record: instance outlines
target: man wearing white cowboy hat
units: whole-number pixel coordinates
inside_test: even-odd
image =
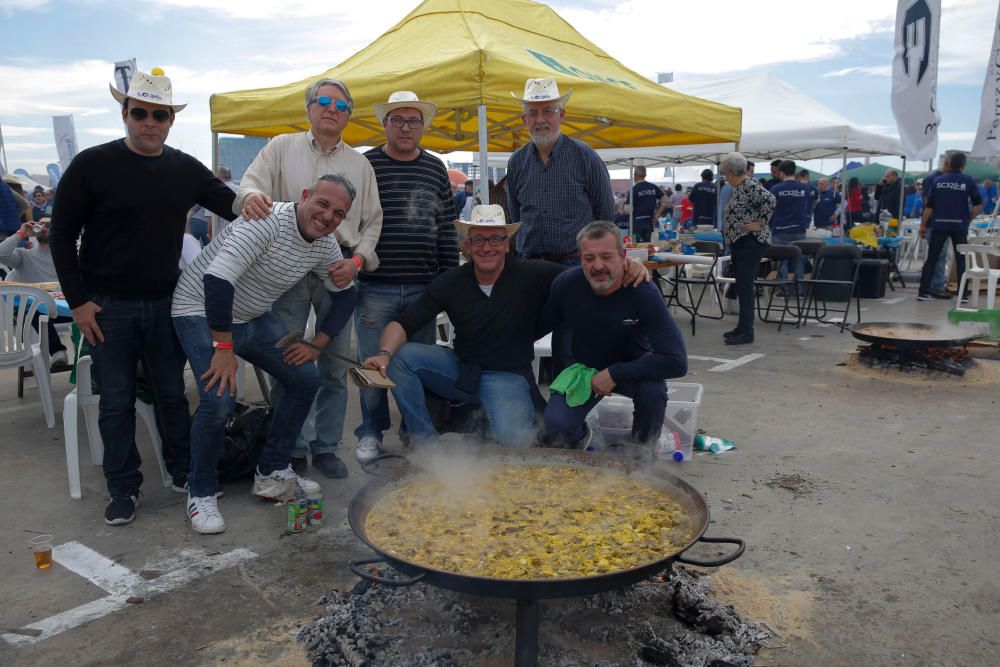
[[[386,143],[365,153],[375,172],[383,215],[382,229],[376,249],[380,264],[375,271],[362,271],[359,277],[359,302],[355,317],[358,357],[362,360],[378,352],[381,332],[389,322],[399,318],[404,308],[417,300],[436,276],[458,265],[458,247],[456,230],[452,223],[456,217],[450,182],[444,162],[420,148],[423,131],[434,119],[436,105],[421,100],[412,91],[395,91],[389,97],[387,103],[374,105],[375,116],[385,129]],[[355,431],[358,441],[355,457],[365,463],[379,455],[384,431],[391,426],[387,392],[383,389],[361,389],[362,422]],[[408,337],[412,342],[435,344],[435,324],[432,320]]]
[[[276,136],[261,150],[242,178],[234,209],[248,220],[260,220],[269,215],[274,201],[297,201],[302,191],[310,187],[324,174],[336,173],[350,179],[358,193],[346,217],[334,232],[344,258],[331,266],[331,278],[338,289],[349,285],[361,270],[374,271],[379,267],[379,258],[375,249],[382,229],[382,213],[374,170],[364,155],[343,141],[343,133],[352,115],[354,102],[347,85],[339,80],[321,78],[305,90],[305,109],[310,125],[309,131]],[[293,450],[292,467],[301,474],[305,469],[307,453],[312,453],[312,465],[329,478],[343,478],[349,474],[336,452],[343,435],[348,393],[346,376],[348,365],[342,359],[350,355],[351,327],[346,325],[328,347],[336,355],[321,355],[318,361],[321,385],[313,407]],[[316,311],[317,321],[323,321],[330,307],[330,297],[322,282],[310,273],[274,303],[273,310],[291,332],[305,330],[311,309]]]
[[[121,109],[127,137],[81,151],[73,160],[60,181],[52,217],[50,244],[55,267],[75,321],[91,346],[95,375],[100,385],[99,425],[104,445],[103,467],[111,500],[105,511],[105,521],[115,526],[133,520],[142,480],[135,440],[136,365],[141,361],[151,382],[163,444],[164,459],[179,493],[185,491],[189,460],[190,418],[183,377],[185,359],[170,318],[170,300],[177,278],[187,212],[196,203],[231,221],[234,193],[195,158],[164,144],[176,114],[186,106],[173,103],[171,81],[156,67],[150,73],[134,72],[126,92],[110,88]],[[77,241],[83,231],[78,254]]]
[[[512,219],[524,223],[518,238],[518,250],[528,257],[573,264],[579,263],[575,242],[576,235],[583,226],[595,220],[612,220],[614,203],[608,171],[594,150],[582,142],[561,134],[560,127],[566,113],[565,105],[573,91],[560,94],[555,78],[526,80],[523,97],[510,93],[522,103],[522,119],[532,141],[512,154],[508,163],[507,184],[508,210]]]
[[[424,388],[443,398],[481,404],[487,416],[494,438],[504,445],[529,445],[536,412],[544,406],[531,367],[540,313],[554,278],[566,268],[551,262],[508,258],[510,240],[521,224],[506,222],[502,207],[495,205],[474,206],[470,222],[455,222],[471,261],[439,276],[430,283],[422,296],[383,330],[377,353],[364,360],[365,367],[378,370],[395,382],[394,396],[413,444],[430,444],[438,438],[425,402]],[[438,312],[446,312],[455,329],[454,350],[439,345],[408,342],[409,336],[435,320]],[[625,281],[639,284],[649,279],[641,263],[630,262]]]

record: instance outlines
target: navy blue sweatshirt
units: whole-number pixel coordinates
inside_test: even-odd
[[[606,296],[596,295],[584,276],[582,268],[577,267],[560,274],[553,282],[548,301],[543,309],[542,322],[545,331],[550,330],[562,322],[567,322],[572,331],[572,360],[599,371],[608,369],[615,382],[656,381],[679,377],[687,374],[687,358],[684,340],[674,320],[667,310],[662,295],[651,283],[644,283],[636,288],[625,286]]]

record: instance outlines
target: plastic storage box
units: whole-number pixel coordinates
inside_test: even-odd
[[[703,385],[694,383],[668,382],[668,401],[662,430],[677,432],[680,445],[686,460],[691,458],[694,439],[697,429],[698,410],[703,396]],[[630,437],[634,410],[632,399],[623,396],[613,395],[601,400],[597,407],[598,426],[606,442],[610,443],[626,441]],[[668,458],[672,453],[664,453]]]

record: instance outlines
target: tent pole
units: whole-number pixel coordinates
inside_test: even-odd
[[[629,158],[629,165],[628,199],[629,203],[629,235],[633,243],[635,242],[634,223],[634,208],[635,204],[633,195],[634,171],[634,158]]]
[[[721,194],[722,185],[719,182],[721,161],[717,161],[715,164],[716,168],[716,172],[714,180],[716,187],[716,195],[717,207],[715,223],[717,230],[721,232],[722,230],[722,217]]]
[[[219,139],[217,132],[212,132],[212,170],[215,174],[218,170],[219,165],[218,144]]]
[[[841,230],[846,230],[848,202],[848,189],[846,172],[847,156],[847,148],[843,146],[842,157],[842,167],[840,179],[841,181],[841,213],[840,217],[841,225]]]
[[[488,151],[487,112],[487,106],[481,103],[478,107],[479,152],[480,176],[480,200],[482,204],[489,204]]]
[[[901,222],[904,216],[905,190],[906,167],[907,163],[905,154],[902,158],[902,172],[900,186],[899,216],[898,220]]]

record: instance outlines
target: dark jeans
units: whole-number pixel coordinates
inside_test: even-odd
[[[111,497],[135,493],[144,479],[139,469],[141,462],[135,441],[136,368],[140,361],[152,392],[165,465],[176,481],[186,478],[190,456],[190,417],[183,376],[185,357],[174,331],[170,313],[170,299],[127,299],[92,295],[92,299],[102,310],[95,316],[105,338],[91,347],[94,375],[100,389],[99,428],[104,444],[103,468]]]
[[[652,225],[650,217],[638,217],[633,220],[634,243],[646,243],[650,241],[652,232]]]
[[[658,439],[662,428],[667,400],[666,381],[655,381],[623,382],[616,385],[614,393],[630,397],[634,403],[634,410],[631,440],[638,443],[650,443]],[[586,434],[585,420],[587,415],[600,401],[603,397],[595,394],[584,404],[574,407],[567,406],[564,394],[553,392],[550,397],[544,413],[544,433],[546,442],[570,445],[579,442]]]
[[[66,347],[62,342],[55,326],[55,321],[68,322],[72,322],[72,318],[57,318],[54,320],[50,318],[47,325],[48,335],[48,351],[50,356],[60,351],[66,351]],[[32,326],[35,331],[38,331],[38,324],[41,313],[36,312],[32,320]]]
[[[757,242],[751,234],[742,237],[732,244],[731,260],[735,281],[735,288],[739,303],[739,318],[736,330],[743,333],[753,333],[753,328],[755,308],[755,288],[754,283],[759,271],[760,262],[768,245]]]
[[[959,230],[950,230],[934,229],[929,236],[928,247],[928,255],[923,266],[918,294],[930,294],[936,264],[947,240],[951,238],[952,246],[955,251],[956,273],[956,281],[960,282],[965,269],[965,256],[957,251],[958,245],[967,243],[968,229],[964,228]]]
[[[245,324],[232,324],[232,334],[236,354],[258,367],[276,379],[282,389],[274,403],[270,427],[257,463],[261,473],[266,474],[288,466],[296,439],[309,413],[319,386],[319,378],[315,363],[293,366],[284,362],[282,350],[275,343],[288,332],[277,315],[269,312]],[[214,354],[210,329],[205,316],[184,316],[174,318],[174,325],[181,340],[197,382],[200,402],[191,429],[191,471],[189,476],[190,494],[196,497],[212,496],[218,489],[217,467],[224,440],[225,426],[235,408],[236,398],[228,393],[218,397],[217,386],[206,392],[201,377],[208,369]]]

